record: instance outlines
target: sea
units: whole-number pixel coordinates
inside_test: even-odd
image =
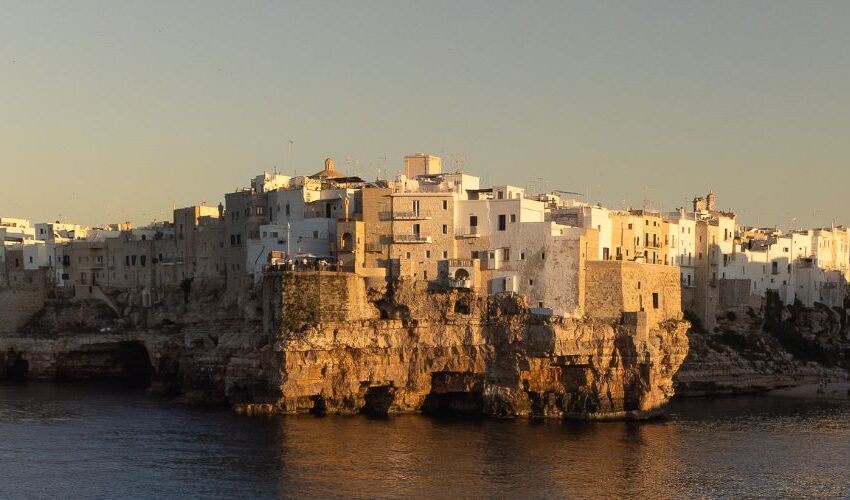
[[[638,422],[592,422],[409,415],[380,418],[365,416],[312,416],[250,417],[235,415],[225,408],[198,408],[119,387],[29,382],[22,384],[0,384],[0,498],[158,498],[276,498],[301,497],[392,498],[554,498],[644,497],[649,498],[850,497],[850,400],[761,395],[674,399],[661,419]]]

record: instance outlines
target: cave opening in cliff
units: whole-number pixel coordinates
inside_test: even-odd
[[[65,353],[57,359],[57,380],[78,381],[91,381],[117,383],[132,387],[149,387],[154,372],[147,349],[143,343],[138,341],[120,341],[87,345],[79,349]]]
[[[310,398],[313,403],[313,405],[309,412],[311,415],[318,416],[325,416],[327,413],[327,406],[325,400],[322,396],[317,395]]]
[[[26,381],[29,371],[29,362],[19,356],[15,356],[10,362],[7,367],[6,374],[8,379],[12,381]]]
[[[380,416],[384,416],[388,414],[395,398],[395,389],[390,386],[375,386],[368,388],[364,396],[365,403],[360,411],[363,415]]]
[[[483,412],[482,379],[480,375],[462,372],[436,372],[431,375],[432,381],[431,390],[424,400],[422,408],[423,413],[434,415],[479,415]]]

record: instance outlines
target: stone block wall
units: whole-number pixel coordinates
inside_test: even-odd
[[[584,309],[587,316],[603,319],[620,319],[623,312],[645,311],[650,325],[669,318],[681,318],[681,287],[678,267],[621,261],[587,261],[586,266],[585,301]]]
[[[750,306],[750,299],[752,283],[750,279],[718,279],[720,306],[721,309],[725,309]]]
[[[378,317],[377,311],[367,299],[364,277],[352,273],[321,271],[295,272],[272,276],[272,279],[281,279],[280,292],[280,304],[282,323],[281,328],[298,331],[307,325],[333,321],[356,321]],[[275,307],[274,303],[270,303],[271,308]]]
[[[44,307],[45,293],[44,289],[34,288],[24,288],[11,287],[0,289],[0,335],[14,333]]]

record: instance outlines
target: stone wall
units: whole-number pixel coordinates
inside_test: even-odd
[[[0,335],[5,334],[13,333],[33,317],[37,312],[43,308],[45,299],[45,290],[37,288],[15,287],[5,287],[0,289]]]
[[[719,304],[721,310],[732,308],[746,307],[751,305],[751,292],[752,284],[750,279],[718,279],[719,297]]]
[[[587,261],[586,266],[585,295],[584,311],[587,315],[594,318],[619,320],[623,312],[647,311],[647,321],[651,324],[668,319],[681,319],[681,288],[679,272],[677,267],[622,261]]]
[[[377,311],[366,298],[365,281],[363,277],[352,273],[342,273],[327,271],[285,273],[279,276],[282,281],[281,290],[281,305],[283,316],[289,328],[296,329],[300,326],[331,321],[355,321],[377,317]]]

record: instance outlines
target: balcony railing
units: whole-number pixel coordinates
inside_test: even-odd
[[[461,279],[449,278],[448,283],[450,288],[457,288],[468,289],[472,288],[472,281],[469,279]]]
[[[480,237],[479,230],[477,226],[471,226],[473,227],[460,228],[457,233],[457,236],[461,238],[476,238]]]
[[[417,234],[397,234],[393,236],[393,243],[431,243],[433,239],[429,236],[425,236]]]
[[[473,267],[473,259],[448,259],[448,267]]]
[[[430,220],[432,217],[431,211],[427,210],[419,210],[417,211],[405,211],[383,212],[379,213],[379,220]]]
[[[365,251],[368,252],[374,253],[378,253],[382,252],[383,247],[381,244],[377,243],[366,243],[365,246]]]

